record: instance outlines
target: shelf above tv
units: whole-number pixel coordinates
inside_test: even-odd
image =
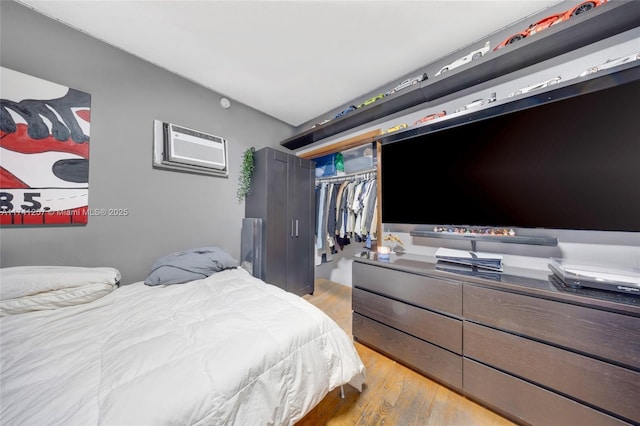
[[[383,145],[420,137],[432,132],[501,115],[515,112],[550,102],[569,98],[613,87],[640,79],[640,61],[633,61],[607,70],[603,70],[588,76],[573,79],[554,85],[552,89],[525,97],[509,98],[506,102],[498,101],[483,108],[473,109],[467,112],[449,114],[446,120],[434,120],[428,124],[417,127],[412,127],[393,133],[380,135],[376,140]]]
[[[279,143],[286,148],[293,150],[298,149],[335,135],[349,130],[356,127],[423,103],[427,101],[421,88],[418,84],[414,86],[407,88],[395,95],[390,96],[358,109],[342,117],[334,119],[324,124],[308,130]]]
[[[550,28],[535,36],[521,40],[515,45],[509,46],[480,58],[473,67],[447,73],[446,77],[435,77],[390,96],[384,98],[341,117],[293,136],[281,142],[280,145],[292,151],[390,115],[427,102],[435,104],[437,100],[443,97],[558,56],[637,27],[640,20],[640,2],[631,0],[611,2],[564,23]]]

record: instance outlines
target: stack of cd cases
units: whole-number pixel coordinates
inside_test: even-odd
[[[488,270],[501,272],[503,270],[502,257],[503,256],[489,253],[483,253],[471,251],[458,250],[445,248],[439,248],[436,252],[436,258],[438,262],[444,262],[461,265],[471,266]]]

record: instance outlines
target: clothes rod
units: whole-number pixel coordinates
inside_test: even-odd
[[[374,178],[378,170],[374,169],[369,170],[351,173],[338,176],[324,177],[320,178],[316,178],[316,182],[337,182],[351,179],[364,178]]]

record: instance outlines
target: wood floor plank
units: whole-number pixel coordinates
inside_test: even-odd
[[[339,388],[332,391],[310,412],[295,426],[316,426],[323,425],[336,426],[373,425],[388,426],[516,426],[514,423],[465,397],[360,343],[353,342],[366,368],[365,384],[361,392],[348,385],[344,386],[345,397],[341,398]],[[352,336],[351,288],[325,279],[316,279],[314,294],[302,297],[322,310],[338,324],[348,335]]]
[[[437,389],[437,385],[433,382],[430,381],[425,383],[417,381],[415,383],[415,389],[411,394],[407,396],[405,406],[398,408],[402,409],[403,415],[400,421],[394,424],[415,425],[428,425],[429,413],[430,413],[429,408],[431,405]]]
[[[361,414],[356,424],[364,426],[381,424],[383,418],[385,418],[392,407],[392,403],[387,398],[388,394],[388,390],[394,387],[398,380],[404,379],[397,376],[396,363],[390,360],[384,360],[374,357],[379,364],[378,368],[371,370],[375,373],[367,377],[367,385],[368,383],[367,394],[363,393],[363,397]]]

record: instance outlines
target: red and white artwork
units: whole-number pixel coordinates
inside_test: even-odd
[[[89,94],[6,68],[0,67],[0,223],[3,227],[17,225],[85,225],[88,218],[88,191],[90,116],[90,98]]]

